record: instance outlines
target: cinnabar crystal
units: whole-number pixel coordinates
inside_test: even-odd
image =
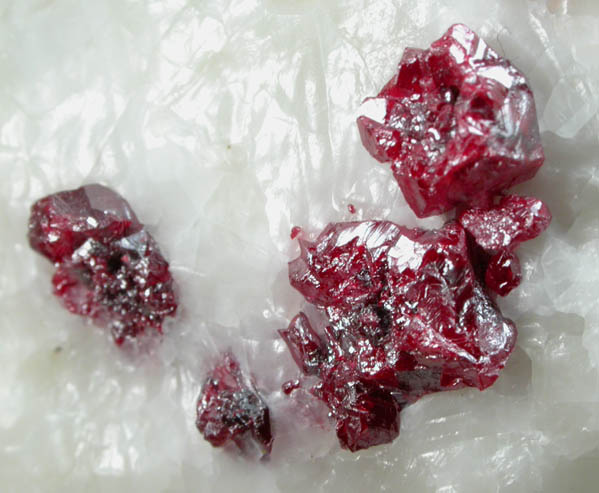
[[[501,198],[498,204],[483,208],[473,208],[462,211],[458,216],[458,222],[463,226],[473,243],[472,247],[478,270],[484,278],[486,287],[502,296],[506,295],[519,285],[521,278],[519,261],[514,251],[522,242],[530,240],[538,236],[549,226],[552,216],[546,205],[540,200],[535,198],[510,195]]]
[[[484,208],[473,208],[462,211],[458,216],[458,221],[474,239],[479,246],[489,253],[494,254],[503,249],[513,250],[523,242],[533,239],[540,235],[550,224],[552,217],[548,208],[539,198],[509,195],[501,198],[498,204]]]
[[[197,404],[197,415],[196,426],[206,440],[216,447],[222,446],[230,442],[234,443],[244,452],[253,444],[257,445],[263,455],[269,454],[272,448],[273,436],[271,431],[270,416],[268,407],[245,376],[241,372],[239,364],[232,354],[226,353],[222,359],[214,368],[209,375],[201,391]]]
[[[139,221],[128,203],[119,195],[105,186],[94,184],[69,191],[60,192],[38,200],[31,208],[28,237],[32,248],[52,261],[57,268],[52,280],[55,293],[70,312],[92,318],[96,324],[109,327],[117,344],[122,344],[127,337],[135,337],[150,327],[161,332],[164,318],[175,314],[177,305],[168,264],[160,252],[154,240]]]
[[[399,412],[406,405],[428,393],[465,387],[487,388],[496,380],[515,344],[516,332],[514,324],[503,316],[487,294],[472,265],[465,231],[458,222],[449,222],[440,230],[409,229],[387,221],[367,221],[330,224],[313,243],[300,238],[301,255],[289,264],[289,281],[308,301],[323,309],[329,318],[322,338],[311,326],[305,315],[300,314],[282,334],[296,362],[305,374],[317,375],[320,381],[311,391],[326,403],[337,423],[337,434],[342,446],[353,451],[392,441],[399,434]]]
[[[405,50],[396,74],[375,98],[367,98],[368,106],[380,108],[376,112],[358,117],[358,126],[363,144],[373,157],[382,162],[391,162],[392,171],[408,203],[419,218],[446,212],[457,205],[484,206],[489,204],[493,196],[516,184],[532,178],[545,160],[540,138],[533,94],[523,74],[508,61],[489,48],[479,36],[463,24],[455,24],[426,50],[411,48]]]

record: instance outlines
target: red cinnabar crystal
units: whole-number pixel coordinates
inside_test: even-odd
[[[506,295],[519,285],[521,280],[521,272],[519,260],[515,253],[507,249],[503,249],[490,258],[485,273],[485,285],[491,290],[502,296]]]
[[[303,313],[299,313],[291,322],[289,326],[286,330],[280,330],[279,333],[286,342],[291,351],[294,360],[306,375],[316,374],[324,358],[322,341],[318,335],[312,328],[308,319]]]
[[[495,304],[487,295],[471,263],[466,233],[459,223],[449,222],[440,230],[409,229],[384,220],[330,224],[313,243],[300,239],[301,255],[289,264],[290,283],[309,301],[326,311],[329,322],[324,331],[324,341],[311,326],[305,315],[300,314],[282,334],[296,362],[305,374],[317,375],[321,381],[311,391],[326,403],[337,423],[337,434],[342,446],[353,451],[392,441],[399,433],[399,413],[402,407],[428,393],[465,387],[487,388],[496,380],[515,344],[516,330],[512,322],[504,318]]]
[[[445,212],[460,204],[483,206],[490,203],[492,196],[516,184],[532,178],[545,159],[540,139],[533,94],[521,72],[491,49],[468,27],[457,23],[426,50],[411,48],[405,50],[397,73],[375,98],[367,99],[368,114],[358,118],[358,126],[364,147],[380,162],[389,162],[408,204],[420,218]]]
[[[552,217],[548,208],[540,199],[510,195],[501,198],[498,204],[485,208],[473,208],[462,211],[458,216],[458,221],[465,229],[474,243],[473,248],[479,250],[476,254],[478,267],[484,277],[486,286],[493,291],[504,296],[519,285],[521,278],[519,261],[514,252],[517,246],[540,235],[549,226]]]
[[[283,392],[287,395],[290,395],[293,391],[298,389],[301,387],[301,383],[299,379],[295,379],[293,380],[289,380],[283,383],[282,388]]]
[[[222,446],[230,442],[234,443],[243,451],[249,452],[248,448],[253,444],[259,447],[261,454],[269,454],[272,448],[273,436],[271,430],[269,411],[267,406],[241,371],[238,363],[231,353],[226,353],[222,360],[211,372],[203,387],[197,403],[197,416],[196,425],[206,440],[216,447]]]
[[[177,305],[173,289],[173,281],[166,262],[152,237],[138,220],[128,203],[115,192],[101,185],[93,184],[69,191],[60,192],[41,199],[32,206],[28,234],[31,247],[55,263],[56,271],[52,280],[55,293],[69,311],[91,318],[99,325],[110,327],[116,344],[122,344],[127,337],[135,337],[149,327],[161,331],[164,318],[175,314]]]
[[[473,208],[462,211],[458,216],[458,221],[474,239],[479,246],[488,253],[493,254],[497,253],[503,249],[513,250],[523,242],[536,238],[549,226],[552,216],[547,206],[538,198],[509,195],[502,198],[497,205],[486,208]]]

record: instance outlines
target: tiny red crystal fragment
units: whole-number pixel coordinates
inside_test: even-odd
[[[507,60],[493,51],[468,27],[457,23],[426,50],[411,48],[405,50],[397,72],[376,97],[367,99],[364,107],[367,114],[358,118],[358,125],[363,145],[380,162],[391,162],[392,171],[409,205],[420,218],[445,212],[458,205],[484,206],[489,204],[493,196],[516,184],[532,178],[545,160],[540,138],[533,95],[522,73]]]
[[[485,272],[485,285],[490,289],[500,295],[505,296],[520,284],[521,278],[521,272],[519,260],[515,253],[506,249],[497,253],[490,259]]]
[[[287,395],[289,395],[295,390],[296,390],[301,387],[301,383],[299,379],[295,379],[293,380],[289,380],[283,383],[282,387],[282,391]]]
[[[293,226],[291,230],[290,237],[292,240],[296,238],[301,232],[303,230],[299,227],[297,226]]]
[[[270,416],[268,407],[241,371],[238,363],[231,353],[227,353],[215,367],[207,378],[197,402],[197,415],[196,426],[205,439],[216,447],[232,442],[243,451],[248,452],[252,445],[257,445],[262,455],[268,455],[272,449],[273,436],[271,431]]]
[[[496,380],[515,344],[516,332],[514,324],[503,316],[487,294],[472,264],[465,230],[456,222],[447,223],[442,229],[429,231],[403,227],[384,220],[330,224],[314,242],[299,239],[301,255],[289,264],[289,281],[306,299],[324,310],[328,318],[323,341],[302,313],[295,318],[283,335],[297,364],[304,373],[316,375],[320,381],[311,392],[327,404],[337,423],[337,433],[341,446],[353,451],[392,441],[399,434],[399,413],[403,407],[428,393],[465,387],[487,388]]]
[[[28,237],[31,247],[55,263],[56,271],[53,277],[54,292],[69,311],[93,319],[98,325],[110,327],[116,344],[122,344],[127,337],[134,337],[150,327],[161,332],[164,318],[175,314],[177,305],[173,289],[173,281],[167,263],[150,234],[144,228],[127,202],[115,192],[101,185],[93,184],[69,191],[60,192],[38,200],[31,208]]]

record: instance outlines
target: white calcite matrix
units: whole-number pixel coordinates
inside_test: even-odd
[[[599,223],[599,4],[593,0],[482,1],[317,0],[102,0],[4,0],[0,6],[0,457],[1,492],[171,492],[276,491],[533,492],[595,491],[599,482]],[[467,24],[526,75],[535,95],[546,162],[534,179],[515,188],[516,193],[541,198],[553,212],[553,223],[543,235],[519,247],[523,276],[521,286],[500,302],[503,313],[519,326],[517,345],[496,385],[482,392],[470,389],[427,396],[403,411],[400,437],[393,443],[353,454],[340,450],[325,408],[301,389],[285,397],[279,386],[299,373],[278,333],[305,304],[287,280],[287,262],[299,253],[288,233],[297,224],[310,239],[329,222],[380,218],[409,226],[440,226],[441,216],[419,221],[409,209],[387,166],[377,164],[361,145],[355,121],[362,99],[376,93],[392,75],[405,46],[426,47],[456,21]],[[123,194],[159,244],[177,284],[180,310],[165,326],[164,335],[116,347],[106,332],[65,311],[51,292],[52,266],[27,246],[26,229],[30,204],[48,194],[97,181]],[[275,438],[270,461],[254,462],[211,447],[195,429],[195,403],[206,372],[224,349],[232,349],[270,407]]]

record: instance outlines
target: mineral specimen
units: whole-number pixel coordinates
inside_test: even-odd
[[[488,206],[493,196],[511,186],[532,178],[545,159],[540,139],[533,94],[521,72],[491,49],[468,27],[456,23],[426,50],[411,48],[405,50],[397,72],[376,97],[367,99],[368,106],[379,108],[380,115],[366,115],[358,117],[358,125],[362,141],[367,150],[380,162],[390,162],[395,177],[409,205],[419,218],[446,212],[457,205]]]
[[[196,425],[206,440],[216,447],[223,446],[231,441],[243,451],[249,451],[249,447],[254,444],[258,446],[262,454],[269,454],[272,448],[273,436],[271,430],[269,411],[267,406],[241,371],[238,363],[232,354],[226,353],[207,378],[197,402],[197,416]]]
[[[329,318],[324,331],[324,342],[303,314],[296,317],[282,335],[299,367],[306,374],[315,375],[321,380],[311,392],[326,403],[337,423],[337,434],[342,446],[353,451],[392,441],[399,434],[399,412],[406,405],[428,393],[465,387],[487,388],[496,380],[515,344],[516,332],[514,324],[503,316],[487,294],[471,263],[466,232],[458,222],[449,222],[440,230],[409,229],[384,220],[330,224],[313,243],[300,239],[301,255],[289,264],[289,281],[309,302],[323,309]]]
[[[93,184],[69,191],[60,192],[38,200],[31,208],[28,237],[31,247],[55,263],[56,271],[52,280],[55,293],[70,312],[91,318],[98,325],[110,327],[116,344],[122,344],[127,337],[135,337],[149,327],[161,331],[164,318],[175,314],[177,305],[167,261],[162,256],[154,240],[139,221],[128,203],[115,192],[101,185]]]

